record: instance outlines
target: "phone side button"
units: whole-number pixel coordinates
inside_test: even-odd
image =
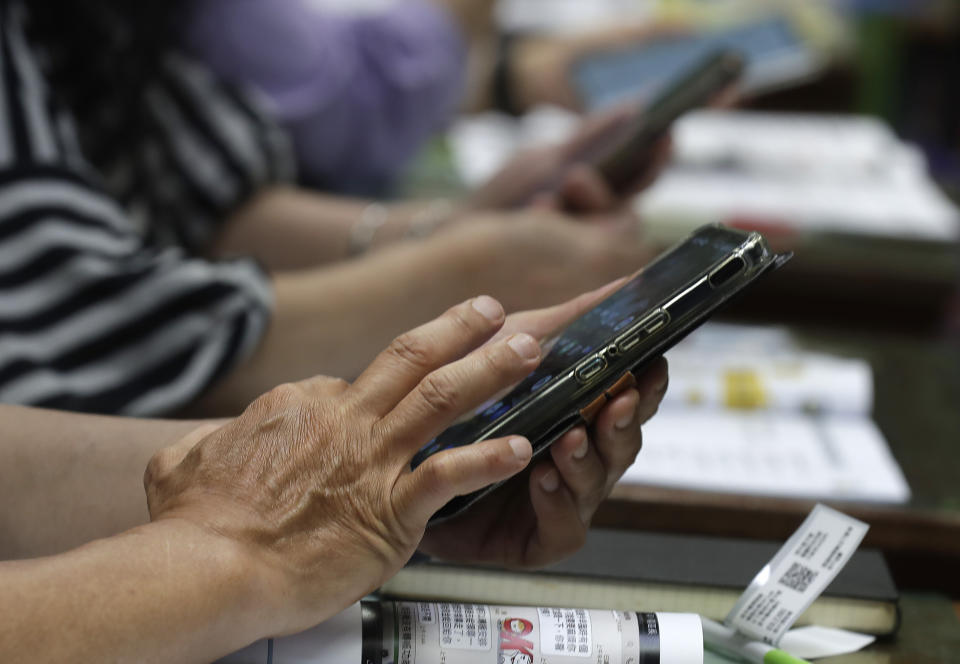
[[[607,361],[602,355],[596,355],[585,362],[578,367],[575,372],[575,378],[582,383],[587,383],[607,367]]]
[[[651,334],[657,331],[666,325],[669,319],[666,312],[661,311],[651,320],[644,326],[643,331],[647,334]]]
[[[618,353],[622,354],[625,353],[639,343],[644,333],[643,331],[637,331],[624,338],[617,342],[616,346]]]
[[[626,390],[636,386],[637,384],[636,378],[632,372],[626,372],[619,380],[606,390],[605,395],[607,398],[611,400]]]
[[[579,411],[581,417],[587,425],[591,425],[599,413],[607,403],[607,398],[605,394],[602,394],[584,408]]]

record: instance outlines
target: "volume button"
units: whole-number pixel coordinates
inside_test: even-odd
[[[633,333],[626,338],[617,343],[617,348],[619,353],[623,353],[631,349],[639,343],[641,336],[644,332],[638,331]]]
[[[644,327],[644,332],[648,334],[652,334],[666,325],[668,321],[668,315],[664,312],[662,312],[657,315],[658,316]]]
[[[597,355],[582,363],[575,371],[575,379],[582,383],[586,383],[605,369],[607,365],[606,359],[601,355]]]

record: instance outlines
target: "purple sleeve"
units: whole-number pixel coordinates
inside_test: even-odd
[[[310,182],[345,193],[362,193],[384,187],[431,133],[440,129],[453,113],[462,95],[466,65],[466,44],[448,13],[427,0],[404,0],[381,13],[348,17],[318,10],[306,0],[195,0],[186,34],[189,48],[225,79],[256,86],[265,93],[293,137],[302,173]]]

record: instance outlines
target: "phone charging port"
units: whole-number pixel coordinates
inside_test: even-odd
[[[712,288],[718,288],[725,284],[744,270],[746,266],[744,259],[740,255],[730,259],[710,274],[708,279],[709,283]]]

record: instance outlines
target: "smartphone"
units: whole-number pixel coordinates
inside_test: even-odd
[[[628,282],[545,344],[545,355],[539,367],[504,396],[480,407],[472,415],[447,429],[418,452],[412,461],[413,468],[442,450],[509,435],[523,435],[531,441],[535,457],[545,453],[551,444],[569,429],[580,424],[589,424],[606,402],[635,383],[634,375],[698,326],[727,301],[763,275],[785,263],[791,255],[773,253],[761,234],[712,225],[697,230],[688,239],[661,255]],[[498,486],[492,485],[474,493],[456,497],[434,515],[431,524],[455,516]]]
[[[662,91],[645,109],[635,127],[630,130],[625,139],[620,141],[595,161],[595,167],[613,192],[622,193],[633,183],[648,164],[655,143],[666,135],[672,123],[681,115],[696,108],[706,106],[716,95],[737,82],[743,70],[744,60],[737,51],[729,50],[712,51],[697,61]]]
[[[826,67],[827,57],[806,26],[810,23],[784,14],[774,13],[760,16],[731,25],[686,33],[677,33],[647,40],[634,46],[590,53],[576,60],[571,71],[572,84],[584,108],[597,110],[630,100],[652,99],[709,53],[721,49],[734,49],[744,57],[745,67],[741,83],[741,92],[755,94],[800,83],[813,78]]]

